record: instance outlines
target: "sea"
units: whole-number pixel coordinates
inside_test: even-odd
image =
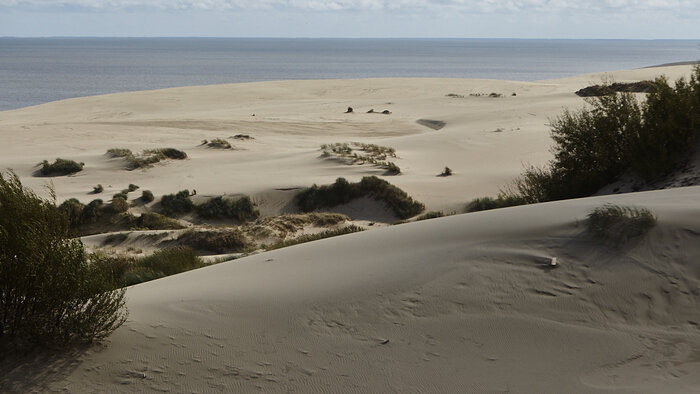
[[[694,61],[700,59],[700,40],[554,40],[532,39],[325,39],[221,38],[0,38],[0,111],[14,109],[69,98],[109,93],[183,86],[276,80],[339,79],[382,77],[430,77],[499,79],[529,81],[558,78],[585,73],[637,68],[677,62]]]

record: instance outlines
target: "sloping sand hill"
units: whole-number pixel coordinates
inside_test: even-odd
[[[507,208],[392,226],[267,252],[134,286],[127,291],[130,319],[101,345],[67,354],[48,354],[0,363],[0,390],[11,392],[335,392],[694,393],[700,388],[700,186]],[[370,166],[348,166],[320,158],[319,144],[357,140],[395,147],[403,174],[387,178],[432,209],[459,209],[473,197],[491,194],[521,170],[522,162],[541,163],[549,159],[547,118],[556,116],[564,105],[576,109],[584,102],[572,92],[600,80],[600,74],[533,83],[492,81],[420,79],[280,82],[174,89],[68,100],[0,114],[0,168],[13,167],[25,183],[39,190],[47,179],[30,176],[39,160],[63,157],[86,162],[85,170],[73,176],[52,179],[60,198],[77,197],[87,202],[92,185],[103,183],[110,194],[133,182],[161,194],[194,187],[202,194],[251,193],[268,212],[283,211],[289,197],[274,190],[327,183],[341,175],[353,179],[382,172]],[[650,208],[659,222],[645,238],[618,248],[589,237],[582,222],[588,211],[607,202]],[[138,149],[170,146],[187,151],[191,159],[128,172],[103,154],[110,147]],[[613,72],[616,81],[689,74],[689,66]],[[200,140],[239,134],[250,134],[255,140],[232,141],[241,150],[219,151],[197,146]],[[438,130],[417,124],[418,119],[442,120],[446,126]],[[456,172],[452,177],[436,177],[446,164]],[[551,257],[558,257],[559,268],[548,268]],[[391,115],[365,113],[390,109]],[[343,113],[351,105],[355,113]]]

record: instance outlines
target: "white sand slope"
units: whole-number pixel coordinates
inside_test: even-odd
[[[0,392],[333,392],[700,393],[700,186],[677,189],[565,201],[461,215],[377,229],[259,254],[139,285],[127,290],[130,319],[101,345],[73,354],[0,364]],[[173,89],[68,100],[0,114],[0,168],[13,167],[25,183],[39,190],[47,179],[30,177],[35,163],[58,156],[86,162],[86,169],[74,176],[52,179],[61,198],[91,199],[92,186],[102,182],[108,196],[134,182],[158,195],[192,187],[201,194],[252,193],[268,214],[285,210],[292,192],[274,190],[382,173],[370,167],[345,166],[319,158],[319,144],[357,140],[396,147],[403,176],[385,177],[434,209],[458,209],[473,197],[491,194],[521,170],[522,162],[543,163],[549,158],[547,118],[558,115],[562,107],[578,108],[584,102],[572,92],[601,79],[598,74],[560,80],[531,83],[472,80],[419,79],[279,82]],[[658,216],[658,224],[644,239],[622,248],[609,247],[586,236],[581,221],[591,209],[607,202],[648,207]],[[136,150],[162,146],[184,149],[191,158],[128,173],[103,154],[108,147],[126,147]],[[646,79],[665,73],[671,78],[691,72],[688,66],[613,72],[616,81]],[[248,133],[256,140],[235,142],[242,150],[227,152],[197,147],[199,140]],[[417,119],[443,120],[447,125],[438,131],[416,124]],[[453,177],[436,177],[446,164],[456,172]],[[473,97],[469,93],[504,93],[503,98]],[[370,109],[391,109],[392,115],[365,114]],[[546,267],[552,257],[558,257],[559,268]],[[448,93],[463,94],[465,98],[447,98]],[[357,113],[342,114],[351,105]]]
[[[688,393],[700,391],[700,264],[700,186],[670,190],[558,202],[436,219],[324,240],[253,256],[135,286],[128,291],[130,318],[102,347],[89,351],[37,380],[25,368],[14,371],[10,378],[24,377],[12,388],[88,392],[120,391],[215,392],[553,392]],[[605,202],[647,206],[658,215],[659,223],[645,239],[622,249],[608,248],[588,237],[578,222],[589,210]],[[548,270],[549,258],[557,256],[561,267]]]

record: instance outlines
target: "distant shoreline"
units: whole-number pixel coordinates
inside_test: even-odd
[[[675,62],[656,65],[644,67],[642,68],[652,68],[667,67],[674,66],[691,65],[700,64],[700,60],[695,60],[697,61],[689,61]]]

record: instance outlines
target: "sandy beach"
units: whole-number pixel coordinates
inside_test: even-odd
[[[366,231],[252,255],[128,288],[129,320],[101,345],[65,354],[1,363],[0,392],[334,392],[691,393],[700,391],[700,186],[603,196],[463,214],[465,205],[475,197],[493,196],[528,164],[541,165],[551,159],[549,121],[566,109],[580,109],[585,101],[573,92],[604,80],[633,82],[665,75],[670,81],[691,74],[693,66],[679,65],[583,75],[564,79],[533,82],[455,79],[380,79],[265,82],[166,89],[71,99],[0,113],[0,169],[13,168],[24,184],[46,197],[45,184],[52,182],[59,202],[73,197],[88,204],[94,185],[101,184],[107,197],[133,183],[159,196],[195,188],[198,197],[249,194],[264,217],[297,212],[291,200],[301,188],[331,183],[340,176],[354,182],[374,174],[401,188],[431,211],[455,212],[453,216],[396,225],[398,218],[381,204],[367,199],[330,210],[346,214]],[[587,237],[582,221],[590,210],[608,202],[649,208],[658,217],[658,225],[643,239],[620,250]],[[395,148],[400,174],[392,176],[373,164],[348,165],[323,155],[321,144],[365,142]],[[123,160],[105,155],[109,148],[128,148],[135,152],[168,146],[187,152],[188,160],[167,161],[146,169],[124,170]],[[84,170],[74,175],[50,178],[34,176],[39,162],[59,157],[85,163]],[[212,149],[201,142],[225,138],[235,149]],[[98,245],[101,239],[86,238],[86,246]],[[554,256],[560,264],[555,270],[548,266]],[[438,176],[449,165],[453,176]]]

